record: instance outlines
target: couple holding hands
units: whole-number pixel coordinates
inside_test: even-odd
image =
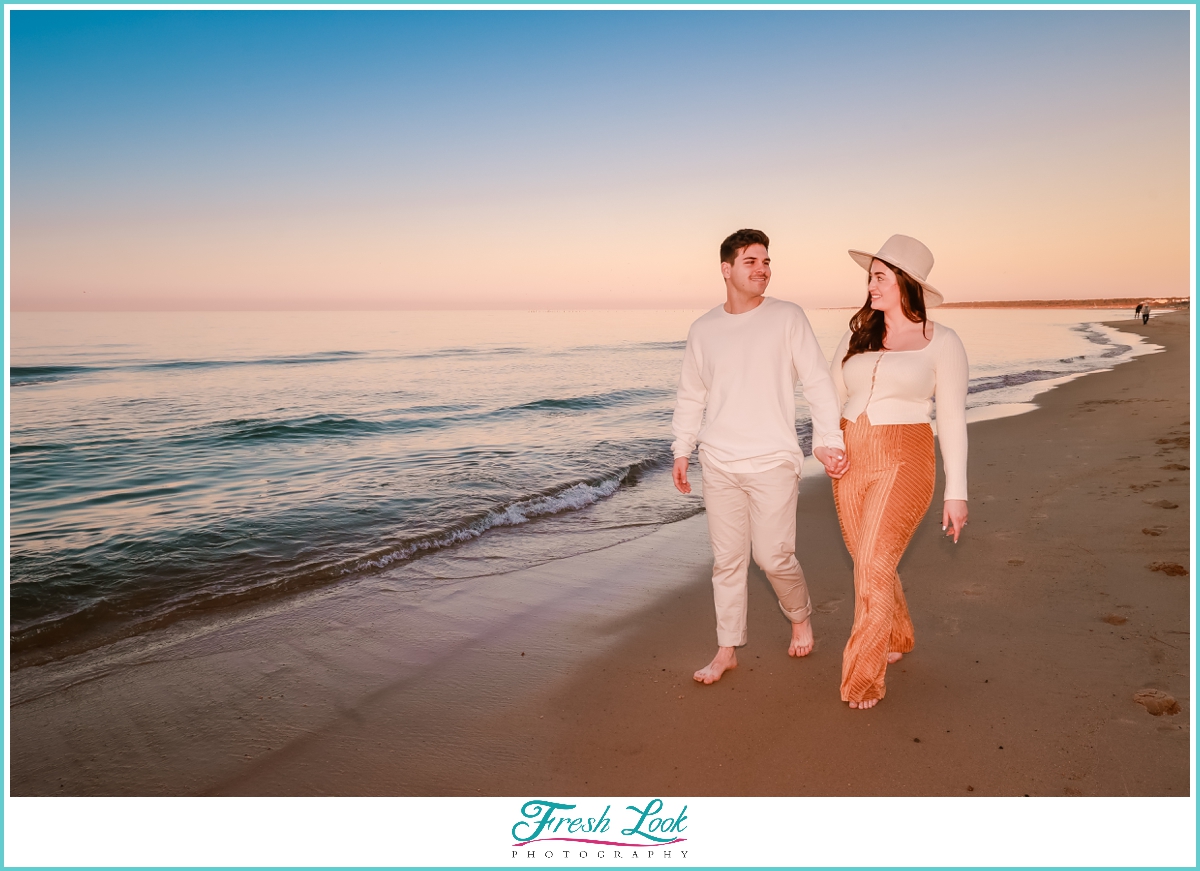
[[[934,495],[935,463],[931,412],[936,398],[938,434],[945,470],[943,529],[956,543],[967,520],[965,402],[969,369],[963,345],[952,329],[927,320],[926,310],[944,299],[926,280],[934,260],[929,248],[907,236],[893,235],[876,254],[851,249],[850,256],[867,271],[867,301],[852,317],[829,365],[800,306],[764,296],[771,274],[767,235],[747,228],[728,236],[719,251],[728,300],[696,320],[689,331],[673,420],[674,485],[684,494],[692,491],[686,477],[690,455],[697,446],[704,475],[704,499],[714,560],[713,575],[718,651],[711,663],[694,674],[695,680],[710,685],[737,664],[735,648],[746,643],[747,572],[751,555],[767,576],[792,627],[789,655],[806,656],[812,649],[811,604],[803,573],[795,555],[796,505],[802,458],[795,431],[795,383],[799,381],[812,412],[814,453],[831,479],[841,530],[854,563],[855,610],[852,631],[843,655],[841,698],[853,708],[871,708],[884,696],[886,668],[914,647],[913,629],[896,567]]]

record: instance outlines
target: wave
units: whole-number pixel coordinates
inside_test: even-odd
[[[11,378],[19,378],[42,377],[75,374],[88,371],[94,371],[96,367],[73,365],[45,365],[43,366],[11,366],[10,371]]]
[[[971,379],[968,386],[968,394],[975,394],[987,391],[1023,385],[1034,382],[1055,379],[1088,371],[1098,368],[1106,368],[1114,358],[1124,356],[1132,350],[1132,346],[1121,343],[1100,330],[1095,323],[1084,323],[1070,327],[1073,331],[1079,333],[1088,341],[1103,348],[1096,353],[1082,354],[1045,362],[1057,368],[1034,368]]]
[[[513,346],[511,347],[481,348],[472,348],[468,347],[440,349],[412,354],[405,354],[399,355],[399,359],[411,360],[444,358],[449,357],[476,357],[499,356],[528,353],[529,348]]]
[[[326,536],[295,538],[296,517],[273,519],[268,526],[240,527],[221,525],[187,531],[182,537],[145,540],[122,537],[44,563],[35,552],[18,552],[13,555],[10,600],[12,619],[10,640],[15,669],[39,664],[172,625],[183,619],[273,600],[373,572],[475,539],[494,529],[521,526],[537,520],[588,508],[614,495],[620,488],[636,486],[645,473],[669,463],[669,450],[591,477],[567,482],[539,492],[529,493],[424,534],[397,538],[373,553],[364,548],[356,555],[339,556],[329,550],[356,537],[337,532],[340,521],[329,515]],[[300,541],[300,549],[265,550],[260,542]],[[253,433],[257,422],[237,421],[242,433]],[[373,537],[360,529],[363,544]],[[676,517],[659,517],[658,522],[669,522]]]
[[[686,348],[686,340],[677,340],[673,341],[665,341],[634,343],[629,344],[623,347],[630,350],[666,350],[681,351]]]
[[[1073,373],[1069,371],[1057,370],[1033,369],[1020,372],[1010,373],[971,379],[968,385],[968,394],[975,394],[981,392],[1026,384],[1037,381],[1059,378]]]
[[[109,372],[166,371],[285,365],[299,365],[334,362],[363,356],[364,352],[354,351],[328,351],[299,355],[291,355],[235,360],[175,360],[106,365],[65,365],[11,366],[10,371],[10,385],[14,387],[59,381],[69,377]]]
[[[659,399],[672,396],[671,390],[641,388],[618,390],[605,393],[563,398],[546,398],[506,407],[500,411],[579,411],[606,408],[646,399]]]
[[[34,453],[42,453],[69,450],[69,446],[63,444],[52,443],[48,444],[10,445],[10,455],[16,455]]]
[[[1097,325],[1093,323],[1084,323],[1072,327],[1073,330],[1082,334],[1084,338],[1093,343],[1106,346],[1104,351],[1098,355],[1103,360],[1122,355],[1132,350],[1132,346],[1113,341],[1111,337],[1096,329]]]
[[[367,435],[378,433],[385,429],[385,424],[338,415],[316,415],[303,418],[283,420],[273,420],[257,418],[228,420],[207,425],[201,436],[211,435],[222,441],[245,442],[256,442],[266,440],[276,440],[280,441],[313,438]]]
[[[645,459],[630,465],[611,475],[583,480],[558,486],[547,491],[513,500],[484,513],[467,519],[450,528],[399,542],[385,550],[342,567],[341,574],[347,575],[385,568],[394,563],[411,559],[423,553],[439,550],[475,539],[493,528],[522,525],[538,518],[583,509],[611,496],[623,485],[634,486],[646,472],[663,465],[663,459]]]
[[[15,388],[57,382],[73,376],[96,370],[96,367],[76,365],[46,365],[42,366],[10,366],[10,387]]]
[[[186,360],[145,363],[122,368],[153,371],[164,370],[186,370],[251,366],[298,365],[317,363],[329,363],[363,356],[365,352],[351,351],[330,351],[299,355],[290,355],[240,360],[202,360],[190,361]]]
[[[208,442],[223,444],[260,444],[264,442],[369,437],[383,434],[438,429],[477,423],[504,416],[544,412],[596,411],[635,403],[644,400],[665,400],[672,395],[671,391],[656,389],[628,389],[599,394],[562,398],[546,398],[490,410],[464,404],[429,405],[406,408],[400,416],[373,420],[332,413],[317,414],[294,418],[237,418],[206,423],[167,435],[135,436],[124,435],[116,440],[123,444],[160,441],[176,445],[202,444]],[[13,446],[12,455],[70,449],[68,445],[57,444]],[[116,441],[105,439],[81,443],[75,447],[111,447]]]
[[[671,341],[624,342],[614,344],[585,345],[571,348],[571,352],[581,352],[588,353],[597,351],[607,353],[635,351],[633,352],[662,350],[667,351],[683,351],[686,346],[686,340],[673,340]]]

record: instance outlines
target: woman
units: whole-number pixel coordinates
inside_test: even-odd
[[[936,397],[938,435],[946,478],[942,528],[956,542],[967,521],[965,401],[969,368],[962,343],[952,329],[926,320],[926,308],[941,304],[943,296],[925,281],[933,264],[932,252],[916,239],[894,234],[876,254],[851,249],[850,256],[868,272],[868,300],[854,316],[835,353],[831,373],[843,404],[842,423],[850,469],[833,480],[834,495],[843,535],[854,562],[855,610],[853,628],[843,656],[841,698],[853,708],[870,709],[885,695],[885,668],[914,647],[913,629],[896,568],[907,545],[930,504],[934,490],[935,462],[930,414]]]

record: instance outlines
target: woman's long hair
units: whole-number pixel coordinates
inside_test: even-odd
[[[886,328],[884,312],[871,307],[870,292],[863,307],[853,315],[849,323],[851,334],[847,352],[843,359],[843,364],[855,354],[883,350]],[[901,309],[906,318],[913,322],[921,323],[923,332],[927,323],[926,311],[922,287],[918,282],[901,269],[890,264],[886,264],[896,277],[900,292]],[[868,272],[868,285],[871,276]]]

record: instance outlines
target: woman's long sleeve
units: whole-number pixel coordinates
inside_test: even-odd
[[[935,370],[936,378],[935,398],[936,404],[937,438],[940,444],[945,474],[944,499],[967,499],[967,461],[968,445],[965,413],[969,368],[966,353],[961,341],[956,334],[950,333],[937,358]]]

